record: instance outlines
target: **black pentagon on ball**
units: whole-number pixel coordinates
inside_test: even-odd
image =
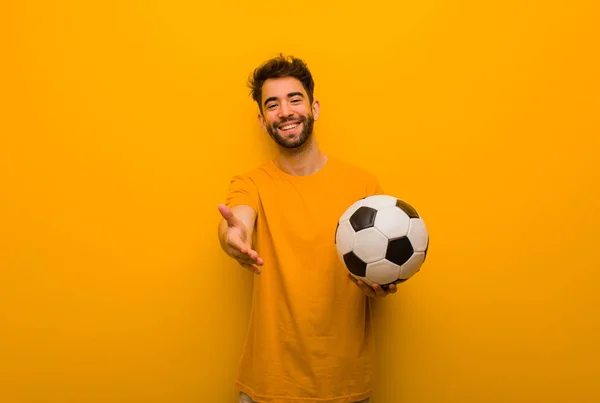
[[[349,271],[353,274],[357,276],[364,277],[366,276],[366,270],[367,264],[364,262],[357,256],[353,252],[349,252],[343,256],[344,261]]]
[[[410,205],[404,201],[399,199],[397,199],[396,203],[396,207],[400,208],[401,209],[411,218],[420,218],[416,210]]]
[[[404,236],[399,238],[393,239],[389,241],[386,254],[386,259],[400,266],[410,259],[414,252],[414,250],[410,241],[407,236]]]
[[[362,206],[353,213],[349,220],[351,225],[355,231],[359,231],[374,226],[375,217],[378,211],[370,207]]]

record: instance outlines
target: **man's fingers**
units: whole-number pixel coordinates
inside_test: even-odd
[[[363,281],[359,280],[359,285],[368,296],[373,298],[377,297],[377,295],[374,289]]]
[[[236,257],[235,260],[242,264],[250,264],[258,266],[262,266],[262,265],[257,263],[256,260],[251,259],[245,256],[240,256],[242,257]]]
[[[240,261],[240,265],[245,268],[255,273],[255,274],[259,274],[261,273],[260,269],[257,265],[253,264],[241,263]]]
[[[247,256],[252,259],[258,264],[263,264],[263,260],[259,257],[257,252],[249,247],[246,242],[242,241],[239,235],[234,235],[227,238],[227,243],[230,248],[230,250],[238,256],[241,254]]]
[[[234,258],[242,263],[253,264],[260,266],[264,264],[263,259],[258,256],[257,252],[249,248],[241,242],[231,241],[229,244],[230,255]]]
[[[378,284],[377,283],[373,283],[372,285],[372,289],[373,289],[377,297],[384,297],[387,295],[385,290]]]
[[[366,294],[370,297],[385,297],[389,294],[396,293],[397,291],[397,287],[395,284],[391,284],[385,289],[380,285],[378,283],[374,283],[370,285],[363,281],[354,277],[348,273],[348,277]]]
[[[353,276],[349,274],[348,273],[348,277],[366,294],[371,297],[375,297],[376,295],[373,289],[360,279],[357,279]]]
[[[396,293],[398,289],[396,284],[394,283],[392,283],[386,286],[380,286],[381,288],[385,293],[385,295]]]
[[[238,254],[244,255],[254,259],[258,258],[258,254],[253,250],[248,247],[239,237],[235,236],[236,237],[231,237],[226,241],[232,251]]]
[[[227,220],[233,217],[233,213],[231,209],[227,206],[224,204],[219,204],[218,207],[218,209],[224,219]]]
[[[228,225],[229,226],[233,226],[237,224],[238,224],[238,220],[234,215],[232,211],[229,207],[224,204],[219,204],[218,209],[222,216],[226,221]]]
[[[264,263],[263,259],[258,256],[257,252],[251,249],[247,249],[245,246],[239,247],[234,245],[230,245],[230,253],[235,259],[240,260],[244,260],[249,262],[253,264],[261,265],[265,264]]]
[[[249,249],[243,241],[237,237],[230,237],[227,239],[227,243],[232,250],[238,251],[243,254],[247,254]]]
[[[255,252],[257,251],[250,250],[249,253],[250,257],[255,261],[257,265],[261,266],[265,263],[263,259],[262,261],[262,258],[257,255],[259,254]]]

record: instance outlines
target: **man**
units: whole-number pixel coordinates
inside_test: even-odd
[[[320,104],[313,98],[314,82],[308,67],[301,59],[281,56],[268,61],[255,70],[249,81],[253,97],[259,108],[258,118],[262,127],[276,143],[278,151],[273,160],[247,173],[233,176],[225,203],[218,207],[223,218],[219,224],[219,240],[224,251],[241,265],[255,273],[250,325],[236,380],[241,402],[290,403],[336,403],[367,402],[373,392],[374,346],[370,298],[383,297],[398,290],[394,284],[385,290],[377,284],[370,286],[351,277],[337,256],[334,239],[338,219],[353,202],[366,196],[383,193],[376,178],[367,172],[321,152],[313,133],[314,122],[319,118]]]

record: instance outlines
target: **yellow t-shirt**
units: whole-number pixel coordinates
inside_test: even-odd
[[[376,178],[368,172],[330,156],[322,169],[309,176],[293,176],[282,171],[271,161],[248,173],[233,177],[226,200],[228,206],[244,204],[252,207],[257,213],[253,247],[264,260],[260,275],[255,275],[250,324],[236,380],[238,389],[248,394],[254,401],[269,403],[341,403],[354,402],[371,397],[375,354],[370,300],[347,276],[348,272],[339,259],[335,247],[335,232],[338,220],[347,208],[358,199],[382,192]]]

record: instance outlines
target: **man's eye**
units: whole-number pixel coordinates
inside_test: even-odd
[[[267,106],[268,109],[272,109],[277,105],[275,104],[271,104]]]
[[[301,102],[300,101],[300,99],[294,99],[290,102],[295,103]]]

